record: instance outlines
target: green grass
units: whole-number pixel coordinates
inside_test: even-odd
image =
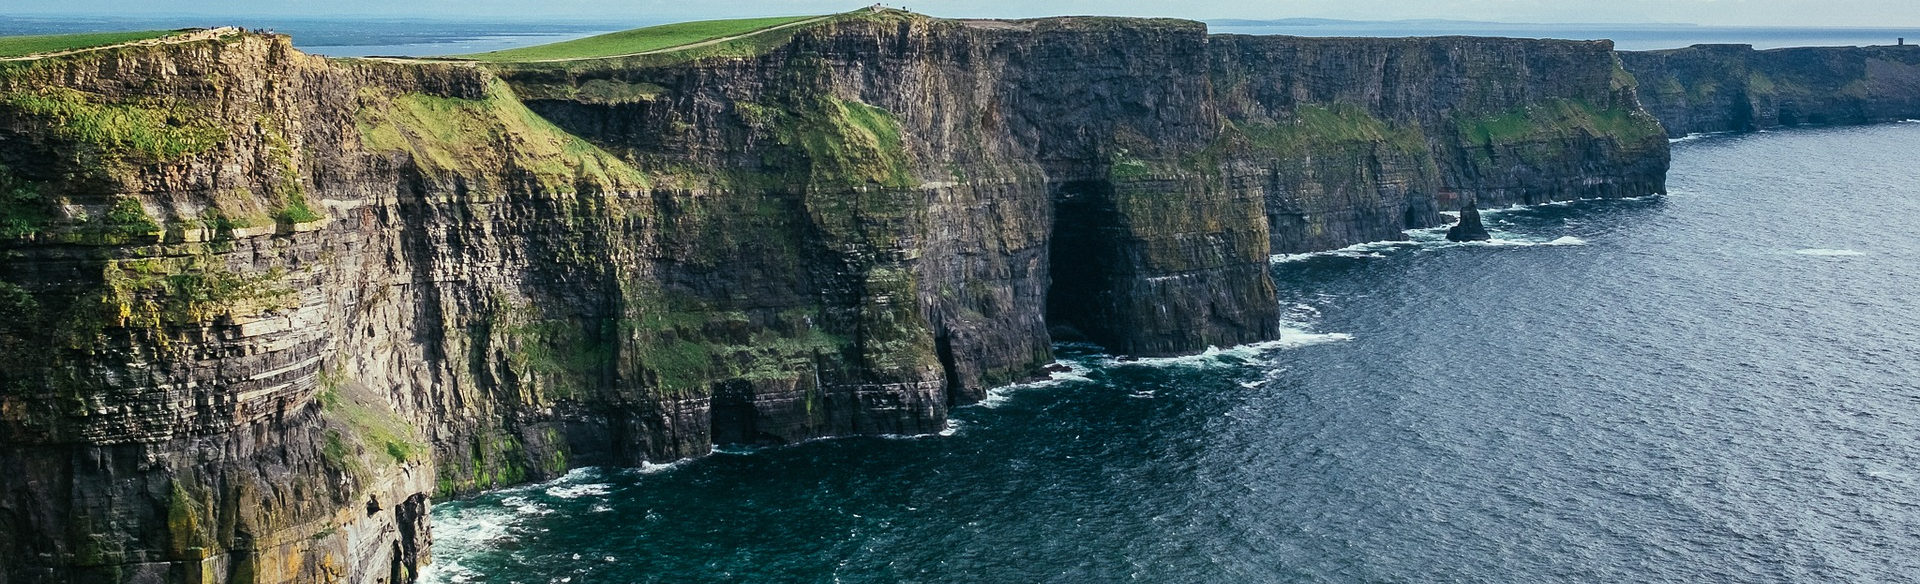
[[[323,453],[327,458],[337,460],[342,466],[351,467],[357,466],[348,442],[356,442],[374,455],[384,454],[395,463],[423,460],[428,450],[427,445],[408,422],[384,407],[363,402],[374,402],[378,397],[350,395],[345,388],[323,387],[319,397],[325,415],[330,419],[343,425],[349,434],[342,436],[336,431],[329,431]],[[332,372],[323,372],[323,385],[339,385]]]
[[[173,30],[150,30],[145,31],[83,33],[71,34],[16,36],[0,37],[0,57],[14,57],[42,53],[63,51],[116,44],[162,37],[177,32]]]
[[[153,103],[117,103],[107,101],[96,95],[60,87],[47,87],[34,90],[18,90],[0,94],[0,111],[12,110],[33,118],[47,120],[54,134],[66,139],[91,146],[101,151],[117,155],[136,154],[153,161],[166,161],[210,150],[229,137],[227,132],[209,120],[207,113]]]
[[[1393,126],[1373,116],[1363,108],[1348,104],[1301,106],[1290,119],[1276,124],[1245,123],[1236,125],[1254,147],[1275,155],[1294,156],[1304,155],[1316,149],[1356,143],[1381,143],[1410,154],[1426,151],[1425,138],[1418,130]]]
[[[496,62],[514,62],[612,57],[684,46],[720,38],[741,35],[812,18],[817,16],[783,17],[701,21],[662,25],[612,33],[557,43],[482,53],[462,55],[456,57]]]
[[[506,164],[531,174],[552,192],[569,192],[582,180],[609,187],[643,185],[647,180],[636,170],[618,158],[556,126],[526,108],[503,82],[494,82],[484,99],[474,100],[411,94],[392,96],[371,93],[356,118],[363,146],[369,150],[409,152],[417,163],[430,172],[496,170]],[[504,150],[509,160],[498,160]]]
[[[1625,144],[1636,144],[1657,136],[1665,137],[1665,132],[1652,117],[1623,109],[1606,109],[1576,100],[1552,99],[1537,105],[1487,117],[1461,119],[1457,122],[1461,133],[1469,142],[1480,144],[1515,143],[1541,139],[1580,130],[1592,136],[1611,136]]]

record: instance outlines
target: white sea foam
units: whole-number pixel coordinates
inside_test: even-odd
[[[471,549],[481,547],[493,542],[514,540],[510,529],[519,517],[514,510],[505,508],[473,506],[460,509],[443,518],[435,518],[434,537],[448,547]]]
[[[1171,357],[1139,358],[1107,357],[1101,361],[1108,366],[1141,366],[1152,367],[1175,366],[1192,366],[1209,367],[1256,359],[1276,351],[1351,340],[1353,336],[1346,333],[1322,333],[1312,331],[1306,323],[1289,320],[1281,322],[1279,338],[1269,341],[1246,344],[1225,348],[1211,347],[1198,354]]]
[[[576,484],[550,487],[545,490],[546,494],[553,497],[565,499],[572,499],[587,496],[602,496],[611,493],[611,485],[605,484]]]
[[[1835,257],[1864,256],[1868,254],[1864,252],[1848,249],[1809,248],[1796,250],[1794,253],[1800,255],[1814,256]]]
[[[502,498],[500,504],[510,509],[518,515],[526,517],[552,514],[554,511],[543,504],[525,497],[516,495]]]
[[[1494,234],[1507,236],[1479,242],[1451,242],[1444,238],[1451,225],[1442,225],[1432,227],[1406,230],[1407,240],[1392,240],[1362,243],[1334,250],[1291,254],[1276,254],[1269,257],[1270,264],[1278,265],[1325,257],[1372,258],[1387,257],[1382,252],[1405,248],[1414,248],[1423,250],[1462,246],[1499,247],[1570,246],[1588,245],[1589,241],[1573,236],[1562,236],[1545,241],[1493,230]],[[1482,215],[1490,217],[1505,213],[1549,206],[1565,206],[1594,201],[1640,201],[1662,196],[1657,193],[1635,197],[1607,198],[1589,198],[1550,202],[1533,205],[1512,205],[1507,207],[1481,210]],[[1442,215],[1458,218],[1458,212],[1442,210]]]
[[[959,426],[950,418],[941,430],[933,432],[917,434],[881,434],[877,436],[879,438],[893,440],[907,440],[931,438],[945,437],[952,436],[958,433]]]
[[[517,510],[503,507],[489,506],[463,506],[450,512],[436,511],[434,519],[434,536],[437,549],[436,561],[422,569],[420,580],[427,583],[448,582],[452,583],[485,582],[484,575],[460,564],[457,558],[465,552],[484,549],[517,540],[512,531],[521,518]]]
[[[1449,242],[1454,245],[1463,246],[1506,247],[1562,246],[1576,246],[1587,245],[1586,241],[1580,238],[1571,236],[1563,236],[1552,240],[1543,241],[1497,238],[1485,241],[1461,242]]]
[[[1361,243],[1338,249],[1314,252],[1291,254],[1278,254],[1270,256],[1270,263],[1278,264],[1301,261],[1319,257],[1381,258],[1386,256],[1378,252],[1404,247],[1418,245],[1418,242],[1403,240],[1390,240],[1384,241]]]
[[[677,469],[697,459],[695,458],[686,458],[663,464],[648,462],[643,462],[639,468],[632,469],[628,471],[636,474],[647,475],[670,471]]]
[[[558,479],[535,486],[540,487],[544,486],[543,492],[548,496],[565,499],[571,499],[587,496],[599,496],[611,493],[611,485],[603,482],[604,473],[598,467],[584,467],[574,469]]]
[[[1679,138],[1670,138],[1668,142],[1675,143],[1688,142],[1719,135],[1727,134],[1727,132],[1706,132],[1702,133],[1691,133]]]
[[[1091,381],[1086,375],[1091,369],[1081,362],[1070,360],[1056,360],[1052,368],[1066,367],[1067,371],[1051,371],[1046,378],[1028,382],[1004,386],[988,390],[985,397],[974,406],[992,409],[1005,405],[1011,398],[1011,394],[1024,390],[1043,388],[1070,382]]]

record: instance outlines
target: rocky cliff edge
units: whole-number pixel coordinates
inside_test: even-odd
[[[293,51],[286,38],[246,33],[0,64],[0,582],[409,582],[430,556],[430,500],[556,476],[578,466],[652,463],[707,453],[714,443],[778,444],[827,435],[928,433],[942,429],[949,409],[1042,371],[1056,334],[1088,339],[1121,353],[1161,356],[1274,338],[1280,332],[1268,255],[1398,237],[1463,197],[1489,204],[1658,193],[1664,181],[1666,143],[1606,43],[1471,39],[1311,39],[1209,36],[1197,22],[1097,18],[953,22],[887,12],[849,15],[779,35],[671,54],[565,63],[505,65],[319,59]]]

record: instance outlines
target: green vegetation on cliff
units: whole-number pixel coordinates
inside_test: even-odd
[[[209,121],[211,116],[190,106],[158,100],[140,100],[116,101],[68,88],[46,87],[32,90],[16,90],[0,95],[0,115],[11,113],[39,120],[50,134],[109,157],[138,156],[140,161],[165,161],[208,151],[228,137],[226,130]]]
[[[146,31],[106,32],[66,34],[15,36],[0,37],[0,58],[74,50],[157,38],[178,32],[173,30],[150,30]]]
[[[915,188],[920,183],[911,175],[912,159],[905,149],[899,122],[886,110],[865,104],[827,96],[802,98],[797,103],[771,107],[743,102],[735,105],[749,123],[769,127],[779,143],[795,155],[795,160],[785,161],[779,168],[806,169],[805,184],[821,188],[838,188],[874,186],[900,189]]]
[[[762,32],[775,27],[823,17],[819,16],[782,17],[685,22],[636,29],[543,45],[456,56],[485,61],[508,62],[591,59],[624,56],[703,43]]]
[[[251,316],[272,310],[288,308],[297,304],[297,295],[280,283],[286,274],[279,269],[257,274],[244,274],[228,268],[221,258],[208,255],[183,256],[109,261],[102,274],[106,285],[102,301],[112,322],[131,328],[151,331],[162,346],[169,344],[164,328],[202,323],[221,316]]]
[[[1313,149],[1346,144],[1380,144],[1405,153],[1425,152],[1428,147],[1425,135],[1417,128],[1390,125],[1360,107],[1348,104],[1306,105],[1295,111],[1293,118],[1275,123],[1244,122],[1235,124],[1235,128],[1246,137],[1255,149],[1274,156],[1297,157],[1309,154]]]
[[[413,427],[384,406],[384,400],[366,388],[355,386],[340,378],[337,372],[327,370],[320,373],[322,389],[318,397],[326,417],[347,432],[336,435],[323,451],[330,459],[338,456],[340,465],[349,468],[357,467],[357,461],[348,457],[345,441],[351,441],[378,462],[403,463],[422,460],[428,448]]]
[[[4,165],[0,165],[0,239],[20,238],[37,233],[53,220],[55,213],[50,203],[41,194],[41,185],[16,176]]]
[[[491,58],[489,53],[460,56],[485,61],[496,70],[532,73],[532,78],[515,80],[516,88],[531,99],[600,91],[571,81],[548,85],[555,72],[571,75],[617,75],[636,70],[670,66],[707,59],[748,58],[762,56],[787,45],[801,33],[850,22],[905,23],[929,18],[905,11],[861,9],[851,12],[825,16],[792,18],[790,22],[761,28],[744,34],[726,35],[654,50],[551,59]],[[652,89],[643,85],[635,88],[612,88],[619,92],[636,91],[645,93]],[[509,51],[533,50],[540,46]]]
[[[425,171],[483,176],[503,170],[524,172],[551,192],[571,192],[587,184],[604,190],[647,185],[647,180],[624,161],[559,128],[528,109],[503,82],[490,82],[485,99],[460,99],[417,94],[392,95],[375,89],[362,90],[362,107],[356,118],[363,147],[372,151],[407,152]]]
[[[1619,108],[1602,108],[1580,101],[1564,99],[1549,99],[1539,104],[1493,116],[1459,119],[1458,126],[1460,133],[1469,143],[1482,145],[1534,141],[1578,131],[1594,136],[1614,137],[1621,145],[1643,144],[1654,137],[1665,137],[1665,131],[1651,115]]]

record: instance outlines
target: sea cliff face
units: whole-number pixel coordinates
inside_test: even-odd
[[[1569,199],[1632,196],[1663,191],[1668,149],[1656,122],[1639,107],[1632,78],[1620,69],[1609,41],[1542,41],[1462,37],[1399,39],[1355,39],[1219,36],[1213,40],[1213,80],[1220,106],[1266,168],[1266,199],[1275,253],[1303,252],[1399,237],[1402,230],[1443,224],[1437,212],[1457,210],[1465,200],[1492,207]]]
[[[1682,49],[1620,53],[1625,66],[1639,79],[1639,95],[1647,110],[1657,116],[1674,138],[1695,133],[1751,131],[1785,126],[1862,124],[1920,118],[1920,46],[1820,47],[1756,50],[1750,45],[1698,45]]]
[[[1055,338],[1085,338],[1124,354],[1167,355],[1275,338],[1279,329],[1268,255],[1396,237],[1465,198],[1496,204],[1660,191],[1666,146],[1605,44],[1514,40],[1320,40],[1208,36],[1199,23],[1099,18],[968,22],[879,13],[689,54],[522,66],[325,60],[294,52],[284,37],[247,35],[0,64],[0,467],[0,582],[408,582],[428,558],[430,499],[553,477],[577,466],[654,463],[707,453],[714,443],[778,444],[827,435],[938,432],[950,408],[980,399],[987,388],[1039,375]]]

